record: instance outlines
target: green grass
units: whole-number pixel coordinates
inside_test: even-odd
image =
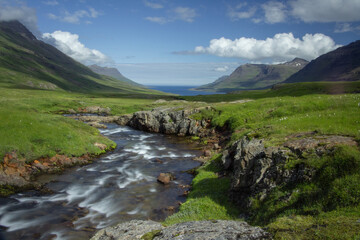
[[[170,216],[165,220],[164,224],[167,225],[190,221],[211,220],[219,219],[228,220],[235,220],[238,216],[239,212],[228,200],[227,194],[230,187],[230,179],[227,177],[218,178],[217,173],[221,168],[220,165],[221,155],[216,155],[208,162],[196,171],[196,175],[192,182],[192,189],[188,197],[186,202],[181,205],[180,211]]]
[[[360,152],[358,147],[340,146],[320,158],[315,154],[308,153],[301,159],[295,157],[290,159],[283,167],[289,169],[296,168],[300,163],[315,170],[312,180],[308,182],[299,182],[295,184],[278,186],[264,199],[260,201],[260,196],[252,199],[252,208],[244,211],[250,216],[250,223],[264,227],[273,234],[275,239],[360,239],[360,225],[358,221],[360,217]],[[213,110],[204,110],[200,113],[192,116],[197,119],[205,118],[210,119],[213,127],[221,127],[226,126],[232,130],[232,140],[235,141],[244,136],[260,138],[264,139],[267,146],[278,146],[284,143],[289,135],[296,133],[316,131],[318,135],[328,134],[344,135],[352,137],[359,142],[360,138],[360,94],[333,95],[315,94],[313,90],[307,89],[313,94],[306,94],[303,88],[298,88],[276,97],[271,97],[275,90],[246,92],[245,95],[254,96],[255,101],[244,103],[213,103]],[[353,91],[359,82],[354,82],[345,85],[347,89]],[[325,89],[324,83],[308,85],[314,87],[318,85],[321,90]],[[328,84],[329,89],[339,84]],[[216,101],[223,101],[222,95],[216,95],[221,97]],[[302,87],[308,84],[299,84]],[[281,91],[285,90],[280,86]],[[216,100],[214,95],[212,100]]]
[[[239,100],[244,99],[258,99],[278,97],[283,97],[290,96],[295,97],[308,95],[315,94],[333,94],[356,93],[360,93],[360,81],[355,81],[353,82],[307,82],[297,83],[281,84],[275,85],[272,89],[260,90],[239,91],[227,94],[206,95],[190,96],[182,96],[181,99],[192,101],[202,101],[210,103],[216,103],[224,101],[226,102]]]
[[[212,105],[216,110],[204,110],[199,114],[192,116],[195,118],[210,118],[212,125],[221,127],[228,126],[233,132],[232,138],[235,140],[246,135],[252,137],[254,136],[266,139],[266,144],[271,145],[279,145],[285,141],[286,136],[298,132],[303,132],[316,131],[320,134],[337,134],[351,136],[359,140],[360,138],[360,108],[358,105],[360,101],[360,94],[349,94],[347,95],[307,95],[299,97],[282,97],[264,98],[241,104],[218,104]]]
[[[108,139],[100,135],[98,130],[83,123],[57,114],[63,110],[83,108],[87,106],[92,106],[111,107],[111,114],[124,114],[153,107],[152,102],[155,100],[147,99],[117,98],[98,98],[87,95],[43,90],[9,89],[0,88],[0,159],[3,159],[5,154],[16,150],[18,154],[23,157],[28,161],[32,161],[40,157],[53,156],[56,154],[63,154],[71,156],[79,156],[88,153],[93,154],[97,154],[101,153],[100,149],[94,146],[95,142],[103,143],[109,146],[114,146],[114,143]]]

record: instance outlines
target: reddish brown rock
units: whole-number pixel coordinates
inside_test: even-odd
[[[174,181],[174,177],[173,174],[169,173],[160,173],[157,179],[157,181],[164,184],[169,184],[173,179]]]

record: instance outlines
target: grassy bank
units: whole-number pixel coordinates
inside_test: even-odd
[[[239,212],[237,208],[228,201],[228,193],[230,186],[230,179],[227,177],[218,178],[217,172],[221,170],[221,155],[216,155],[209,161],[207,163],[196,170],[196,175],[192,182],[192,189],[188,197],[186,202],[181,205],[180,211],[168,217],[164,223],[166,225],[170,225],[182,222],[208,220],[233,220],[237,219]]]
[[[98,130],[75,120],[64,117],[58,114],[63,110],[83,108],[91,106],[111,107],[111,114],[123,114],[149,108],[154,100],[150,99],[116,98],[102,98],[86,95],[69,93],[57,91],[34,90],[18,89],[8,89],[0,88],[0,159],[3,159],[4,155],[9,152],[16,151],[18,155],[30,161],[32,161],[40,157],[50,157],[56,154],[62,154],[70,156],[79,156],[87,153],[94,154],[98,154],[102,151],[94,145],[95,142],[102,143],[110,146],[115,144],[112,141],[100,135]]]
[[[250,224],[263,226],[274,235],[275,239],[360,239],[360,225],[358,221],[360,217],[360,153],[358,147],[340,146],[320,157],[310,153],[300,158],[290,158],[285,167],[290,169],[295,167],[299,164],[303,164],[314,169],[314,176],[311,181],[276,187],[265,199],[260,200],[255,198],[251,208],[240,212],[248,215]],[[254,101],[243,103],[219,103],[227,99],[226,95],[186,97],[198,101],[214,102],[212,110],[204,110],[200,113],[192,116],[197,119],[210,119],[213,127],[226,127],[232,130],[232,142],[244,136],[265,139],[265,146],[280,146],[287,140],[290,135],[297,133],[314,132],[318,135],[342,135],[349,136],[360,142],[360,94],[331,95],[317,94],[303,94],[300,87],[298,92],[294,91],[292,95],[269,96],[270,91],[264,91],[248,92],[246,97],[242,94],[230,94],[233,100],[248,98],[252,94]],[[193,182],[193,189],[194,195],[190,194],[187,202],[181,206],[180,212],[168,218],[164,224],[171,224],[184,221],[212,219],[216,216],[223,219],[229,219],[236,218],[239,214],[227,200],[227,192],[230,183],[224,178],[220,178],[217,173],[222,168],[214,161],[200,168]],[[356,87],[359,83],[348,83]],[[353,93],[354,88],[348,90]],[[212,183],[202,185],[198,183]],[[212,207],[216,213],[212,214]],[[221,196],[222,200],[217,200]],[[209,166],[218,166],[214,168]]]

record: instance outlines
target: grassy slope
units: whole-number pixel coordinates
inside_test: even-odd
[[[360,225],[357,221],[360,217],[360,153],[358,148],[346,147],[340,147],[331,154],[320,158],[310,154],[306,159],[291,159],[287,164],[288,168],[295,167],[298,163],[306,164],[316,169],[316,175],[311,182],[300,183],[292,186],[281,186],[273,190],[272,194],[263,201],[254,200],[254,206],[246,212],[251,214],[249,221],[253,224],[267,227],[269,231],[273,233],[276,239],[359,239]],[[337,95],[307,94],[321,92],[336,85],[323,83],[314,85],[304,83],[290,94],[300,97],[292,97],[287,93],[281,96],[284,89],[280,89],[280,97],[272,97],[276,92],[267,91],[247,92],[245,97],[255,96],[258,100],[242,104],[216,103],[213,111],[205,111],[193,117],[198,118],[211,118],[213,126],[222,126],[226,125],[232,129],[233,133],[232,140],[236,140],[243,136],[264,138],[267,145],[279,145],[284,142],[286,136],[298,132],[317,131],[321,134],[337,134],[351,136],[360,142],[360,94]],[[219,195],[225,195],[225,189],[229,187],[228,183],[223,179],[216,176],[216,169],[209,173],[206,166],[199,170],[199,175],[194,179],[193,186],[195,194],[181,207],[180,212],[168,218],[164,223],[169,224],[184,221],[203,219],[213,219],[215,215],[226,220],[234,217],[231,205],[224,200],[220,201],[214,200]],[[228,99],[225,94],[214,96],[200,96],[194,98],[199,101],[203,100],[213,102]],[[349,91],[358,88],[359,83],[351,83],[355,85],[344,85]],[[231,100],[244,98],[243,94],[233,94]],[[203,214],[212,208],[216,209],[215,214]],[[199,180],[210,184],[204,186],[198,184]],[[291,195],[290,201],[283,201],[284,197]],[[196,194],[204,189],[201,198]],[[223,189],[224,193],[218,194],[218,189]],[[196,207],[205,205],[206,207]]]
[[[112,94],[161,94],[160,92],[147,89],[117,80],[117,79],[97,74],[93,72],[85,66],[75,61],[52,46],[40,41],[36,40],[28,30],[19,23],[15,22],[0,22],[0,87],[19,88],[48,89],[66,90],[74,92]]]
[[[151,104],[154,100],[125,98],[97,98],[87,95],[62,92],[39,90],[34,90],[4,89],[0,88],[0,160],[7,153],[15,150],[29,161],[31,161],[42,156],[52,156],[57,153],[78,156],[87,153],[99,153],[99,149],[92,145],[96,142],[104,143],[108,145],[113,144],[108,139],[101,136],[98,130],[85,124],[79,122],[62,116],[55,113],[61,110],[66,110],[70,108],[76,109],[80,107],[95,106],[110,107],[112,110],[112,114],[119,114],[130,113],[139,110],[150,108]]]

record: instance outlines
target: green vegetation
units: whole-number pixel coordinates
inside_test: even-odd
[[[249,215],[249,223],[262,226],[274,235],[275,239],[360,239],[360,152],[358,147],[338,146],[321,157],[311,152],[304,154],[303,158],[291,157],[284,167],[288,169],[296,168],[300,163],[314,169],[314,176],[311,181],[300,182],[289,185],[281,185],[277,187],[264,199],[254,197],[252,207],[242,212]],[[288,84],[281,85],[271,90],[242,92],[238,94],[234,94],[188,97],[183,98],[190,100],[213,102],[211,110],[205,110],[192,116],[196,119],[210,119],[213,127],[227,127],[232,130],[232,141],[237,140],[243,136],[265,139],[265,144],[269,146],[281,146],[289,136],[295,133],[314,132],[318,135],[343,135],[353,137],[356,141],[360,141],[360,94],[331,95],[317,94],[333,92],[341,87],[342,91],[357,92],[360,86],[360,82],[348,82],[346,83],[310,83]],[[205,191],[201,198],[196,198],[190,194],[189,200],[180,208],[180,212],[168,218],[164,223],[169,224],[178,222],[202,219],[213,219],[212,215],[206,215],[211,207],[201,208],[191,204],[211,199],[213,195],[222,195],[217,192],[220,182],[225,180],[217,177],[216,172],[221,170],[216,169],[212,172],[213,181],[209,191]],[[217,206],[217,211],[226,217],[228,204],[225,200]],[[257,100],[244,103],[227,103],[221,101],[230,101],[252,98]],[[193,186],[194,193],[208,188],[197,185],[198,181],[196,176]],[[199,170],[200,178],[204,177]],[[230,186],[223,183],[224,188]]]
[[[202,101],[210,103],[227,102],[246,99],[259,99],[277,97],[281,97],[290,96],[295,97],[308,95],[315,94],[337,94],[356,93],[360,93],[360,81],[356,81],[352,82],[307,82],[295,83],[281,84],[275,85],[272,89],[262,90],[241,91],[237,91],[227,94],[206,95],[190,96],[183,96],[179,98],[190,101]]]
[[[95,142],[106,144],[108,146],[114,146],[114,143],[108,139],[100,135],[98,130],[94,128],[75,120],[64,117],[58,114],[65,110],[72,109],[84,108],[88,106],[95,106],[110,107],[113,114],[123,114],[150,108],[153,100],[149,99],[113,98],[96,98],[89,95],[77,94],[62,92],[40,90],[0,89],[0,159],[3,159],[5,153],[17,151],[17,154],[31,161],[43,156],[53,156],[56,154],[63,154],[71,156],[79,156],[87,153],[94,154],[102,153],[100,149],[94,146]]]
[[[46,89],[60,91],[66,90],[67,91],[87,93],[92,93],[98,95],[114,95],[135,94],[142,95],[147,94],[164,95],[161,92],[143,88],[114,78],[94,73],[90,69],[69,57],[50,45],[38,40],[20,23],[15,20],[10,22],[0,22],[0,87],[10,88],[31,89]]]
[[[230,186],[230,179],[227,177],[218,177],[217,173],[221,168],[221,155],[216,155],[209,161],[198,169],[196,171],[196,175],[192,183],[192,189],[188,197],[186,202],[181,205],[180,211],[168,217],[163,224],[170,225],[182,222],[190,221],[223,219],[224,220],[235,220],[238,216],[239,212],[228,200],[228,193]]]
[[[321,134],[336,134],[352,136],[360,140],[360,131],[359,127],[360,119],[360,108],[358,105],[360,98],[359,94],[350,94],[346,95],[308,95],[300,97],[282,97],[264,98],[241,104],[214,104],[215,110],[204,110],[199,116],[195,115],[194,118],[199,118],[204,117],[212,120],[212,125],[222,127],[225,125],[233,130],[232,139],[236,140],[245,135],[252,137],[263,138],[267,140],[265,143],[269,145],[277,145],[284,142],[286,137],[292,133],[315,131]]]

